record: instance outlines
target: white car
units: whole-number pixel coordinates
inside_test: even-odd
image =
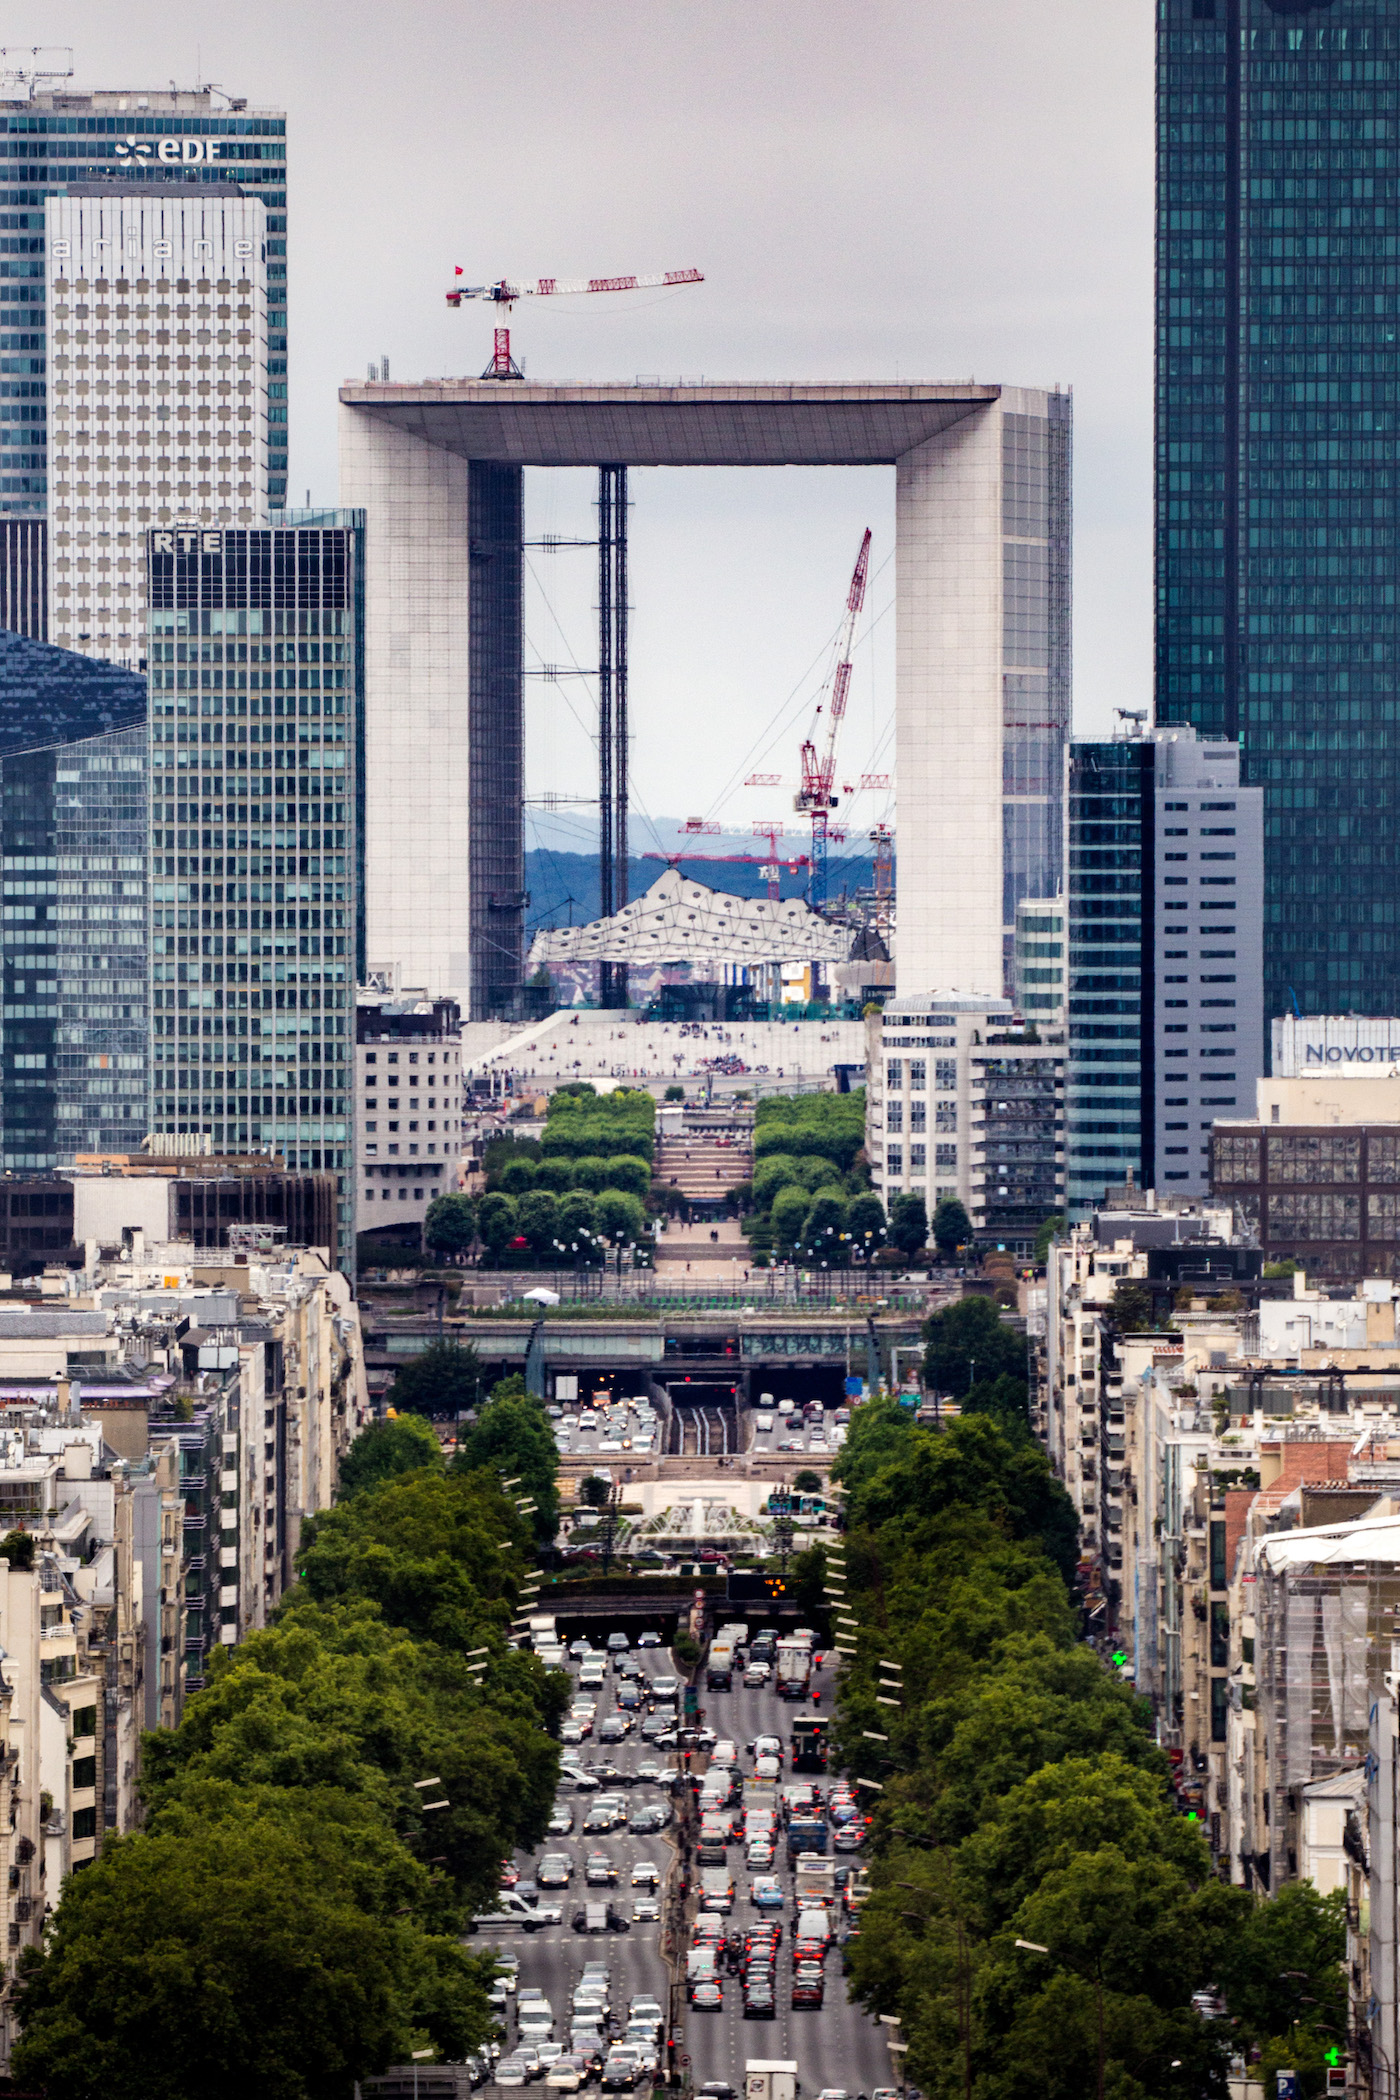
[[[758,1688],[766,1685],[771,1673],[769,1663],[762,1661],[748,1664],[744,1670],[743,1684],[749,1688]]]
[[[655,1889],[660,1882],[660,1873],[658,1867],[652,1861],[640,1860],[633,1865],[631,1876],[632,1887]]]
[[[544,2080],[546,2087],[569,2092],[577,2091],[584,2082],[586,2074],[586,2065],[583,2058],[574,2056],[561,2056],[549,2069]]]
[[[756,1758],[754,1769],[754,1776],[756,1780],[776,1782],[781,1778],[782,1771],[781,1760],[769,1754],[764,1754]]]
[[[659,1921],[661,1917],[661,1906],[659,1898],[653,1894],[641,1894],[634,1900],[632,1915],[634,1923]]]

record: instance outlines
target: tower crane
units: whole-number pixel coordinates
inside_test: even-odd
[[[810,900],[816,910],[827,902],[827,845],[830,832],[830,813],[840,801],[834,790],[837,747],[846,707],[851,676],[855,626],[864,602],[872,534],[868,527],[864,534],[848,592],[831,683],[817,707],[811,733],[801,746],[801,783],[793,802],[796,811],[810,816],[812,832]],[[819,754],[817,744],[825,709],[825,745]]]
[[[673,287],[704,282],[703,274],[697,268],[659,273],[570,280],[545,278],[529,281],[503,278],[487,285],[457,285],[446,294],[447,304],[458,309],[464,300],[481,299],[504,309],[507,314],[520,299]],[[492,360],[480,377],[487,379],[520,379],[523,375],[511,356],[509,326],[495,328]],[[458,265],[455,274],[460,278],[464,271]]]

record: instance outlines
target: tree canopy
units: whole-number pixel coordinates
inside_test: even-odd
[[[398,1368],[388,1399],[395,1409],[437,1418],[452,1417],[475,1406],[481,1387],[480,1366],[475,1347],[452,1340],[435,1341],[419,1354],[404,1360]]]
[[[44,1947],[25,1956],[15,2071],[57,2100],[269,2094],[280,2100],[339,2100],[358,2081],[423,2048],[457,2060],[489,2034],[488,1961],[460,1944],[471,1914],[494,1899],[501,1857],[544,1836],[559,1769],[556,1732],[570,1683],[506,1640],[529,1564],[530,1532],[510,1493],[484,1465],[446,1472],[428,1460],[426,1427],[407,1418],[368,1429],[345,1461],[351,1492],[305,1525],[299,1584],[283,1601],[276,1624],[212,1658],[208,1685],[189,1699],[179,1729],[148,1736],[142,1773],[148,1822],[68,1880]],[[447,1808],[429,1814],[420,1781],[428,1773]]]
[[[873,1888],[851,1950],[852,1990],[871,2012],[898,2016],[909,2044],[906,2073],[933,2100],[1078,2100],[1102,2087],[1117,2100],[1170,2100],[1173,2093],[1222,2093],[1230,2053],[1257,2047],[1264,2069],[1297,2063],[1308,2094],[1320,2093],[1324,2042],[1345,2032],[1344,1923],[1339,1899],[1292,1887],[1271,1902],[1220,1882],[1199,1827],[1175,1811],[1145,1705],[1082,1644],[1069,1586],[1078,1555],[1074,1510],[1024,1426],[1002,1427],[993,1408],[932,1434],[884,1398],[858,1408],[834,1468],[846,1488],[845,1591],[851,1628],[832,1737],[841,1763],[880,1784],[871,1843]],[[1193,2010],[1192,1994],[1207,1987],[1224,1992],[1231,2020],[1208,2023]],[[991,1305],[963,1301],[977,1333]],[[902,1687],[897,1706],[882,1685],[893,1672]],[[990,1389],[1018,1383],[1003,1370]]]
[[[441,1471],[444,1464],[441,1447],[435,1434],[421,1416],[406,1414],[372,1424],[359,1436],[341,1464],[338,1486],[339,1499],[379,1486],[391,1478],[422,1469]]]
[[[466,1473],[487,1472],[499,1479],[519,1479],[511,1495],[536,1504],[531,1526],[540,1539],[552,1539],[558,1523],[558,1448],[542,1401],[527,1392],[523,1379],[517,1373],[497,1383],[474,1424],[459,1436],[455,1469]]]
[[[1024,1378],[1026,1369],[1026,1344],[1024,1334],[1003,1322],[996,1304],[987,1297],[968,1296],[932,1315],[924,1324],[926,1382],[934,1389],[960,1397],[976,1382],[994,1381],[1004,1374]]]

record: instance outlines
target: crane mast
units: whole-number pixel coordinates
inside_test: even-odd
[[[795,811],[809,815],[812,826],[810,902],[818,910],[827,902],[827,846],[830,833],[829,816],[840,800],[833,791],[839,738],[848,698],[856,624],[865,599],[872,533],[866,528],[848,591],[834,670],[828,692],[818,705],[811,733],[801,746],[801,785],[794,799]],[[827,714],[825,745],[819,758],[816,740],[820,730],[823,707]]]

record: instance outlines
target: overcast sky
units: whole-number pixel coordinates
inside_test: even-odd
[[[396,4],[134,0],[21,0],[4,13],[7,44],[72,42],[79,84],[136,87],[199,76],[288,113],[292,493],[335,500],[335,388],[386,353],[395,379],[478,371],[489,353],[489,312],[442,300],[457,263],[473,278],[701,268],[703,287],[515,313],[515,344],[531,376],[629,380],[646,373],[728,379],[966,379],[1073,384],[1076,398],[1076,722],[1091,733],[1150,693],[1152,0],[886,0],[858,6],[817,0],[396,0]],[[725,788],[775,736],[765,770],[793,772],[798,734],[825,663],[862,528],[874,527],[876,571],[892,552],[892,472],[650,472],[632,475],[634,779],[644,809],[745,822],[781,809],[782,793]],[[534,555],[528,641],[537,662],[594,662],[589,555]],[[530,793],[584,791],[588,687],[531,680]],[[892,707],[891,569],[873,585],[843,771],[870,767]],[[529,531],[589,529],[591,477],[530,473]]]

